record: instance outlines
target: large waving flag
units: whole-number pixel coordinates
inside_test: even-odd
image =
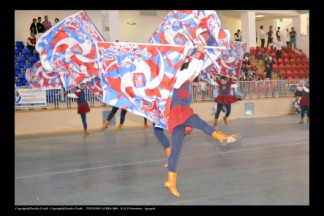
[[[32,68],[28,68],[26,71],[25,77],[26,79],[29,83],[31,88],[38,88],[51,89],[55,89],[62,86],[62,82],[61,82],[59,73],[52,71],[48,71],[43,68],[41,62],[39,61],[37,62],[36,62]]]
[[[230,34],[228,30],[224,30],[220,28],[220,21],[215,10],[172,10],[167,15],[157,29],[153,33],[149,40],[150,43],[161,44],[174,44],[186,46],[193,46],[198,42],[200,42],[206,46],[212,46],[206,49],[206,52],[203,69],[206,68],[213,63],[215,68],[220,68],[216,60],[219,58],[221,49],[230,49],[229,42]],[[191,57],[193,57],[195,50],[187,54]]]
[[[42,65],[45,70],[51,71],[59,73],[64,87],[66,89],[71,89],[81,83],[85,83],[98,76],[99,71],[97,61],[95,41],[103,41],[103,37],[98,32],[86,14],[82,11],[81,11],[66,18],[43,34],[43,36],[37,40],[36,49],[40,55]]]
[[[215,67],[215,64],[213,64],[204,69],[204,72],[208,72],[212,73],[216,75],[220,75],[227,76],[231,78],[239,79],[241,71],[241,67],[243,59],[244,54],[246,49],[246,43],[238,42],[232,42],[231,40],[230,44],[230,48],[232,49],[223,49],[221,52],[220,58],[217,59],[217,65],[220,67]]]
[[[174,85],[177,81],[176,75],[183,63],[188,51],[188,47],[171,45],[144,44],[132,43],[97,42],[97,48],[99,59],[99,63],[103,92],[103,102],[110,105],[126,109],[135,114],[143,116],[151,120],[158,127],[167,128],[168,119],[170,106]]]

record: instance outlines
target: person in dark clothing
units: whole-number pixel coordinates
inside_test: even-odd
[[[81,87],[77,86],[76,85],[74,92],[75,93],[63,93],[68,96],[66,97],[76,98],[78,106],[77,113],[80,114],[84,130],[83,137],[83,139],[89,136],[89,132],[87,130],[86,113],[90,112],[90,108],[89,105],[85,99],[85,95],[84,91]]]

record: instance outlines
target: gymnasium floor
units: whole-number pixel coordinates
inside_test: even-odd
[[[177,169],[178,177],[177,186],[181,195],[180,199],[174,196],[162,185],[167,178],[167,169],[163,167],[166,160],[164,151],[153,134],[151,123],[148,129],[136,128],[124,128],[120,134],[115,134],[115,127],[105,131],[90,131],[90,136],[82,141],[82,133],[70,133],[19,137],[15,137],[15,205],[22,205],[200,205],[309,205],[309,123],[302,125],[298,124],[300,116],[293,115],[274,117],[230,120],[227,126],[220,119],[218,128],[227,133],[241,132],[243,137],[242,141],[226,146],[221,146],[217,141],[194,128],[192,135],[186,136]]]

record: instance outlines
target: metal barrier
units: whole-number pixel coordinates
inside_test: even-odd
[[[260,81],[242,81],[238,82],[238,89],[243,95],[245,99],[266,98],[288,97],[292,97],[294,93],[292,86],[296,86],[301,80],[262,80]],[[25,110],[58,109],[62,109],[77,108],[77,104],[76,99],[68,98],[61,89],[53,89],[51,90],[46,90],[46,98],[47,104],[43,107],[15,107],[15,111]],[[191,88],[192,98],[193,102],[204,101],[214,101],[213,92],[216,87],[207,82],[191,82]],[[105,106],[105,104],[98,99],[89,89],[85,89],[85,97],[88,102],[90,107],[96,107]],[[28,88],[30,87],[23,86],[21,87],[16,87],[19,89]],[[72,93],[73,89],[67,92]]]

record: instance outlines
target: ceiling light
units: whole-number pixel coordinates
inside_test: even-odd
[[[264,17],[266,15],[257,15],[254,17],[259,18]]]

